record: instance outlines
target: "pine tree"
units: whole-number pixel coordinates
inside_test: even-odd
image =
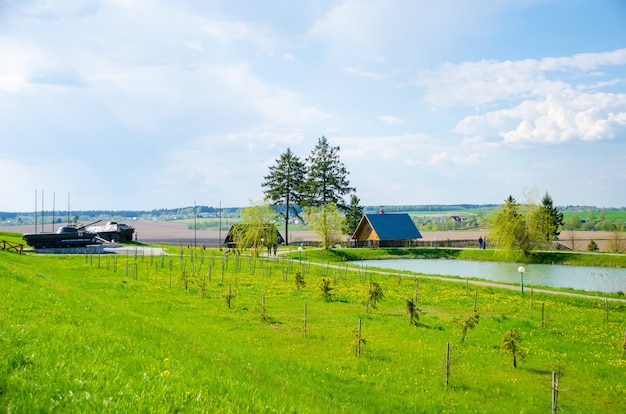
[[[305,181],[304,192],[302,203],[302,207],[321,207],[333,203],[342,210],[346,209],[343,198],[347,194],[355,190],[349,185],[348,172],[344,165],[340,160],[339,155],[340,147],[331,147],[326,139],[323,135],[318,141],[318,143],[307,159],[308,174]]]
[[[542,200],[541,209],[541,214],[543,221],[543,231],[548,242],[558,237],[560,233],[559,228],[564,225],[564,214],[553,206],[553,201],[548,192],[547,191]]]
[[[296,207],[300,200],[305,176],[305,165],[288,147],[286,152],[281,154],[280,158],[276,160],[276,164],[269,167],[269,174],[265,176],[262,185],[265,189],[264,193],[274,208],[284,205],[285,211],[278,213],[285,219],[285,244],[289,244],[289,237],[288,230],[291,211],[298,218],[298,211]]]
[[[363,208],[360,204],[360,200],[357,196],[353,194],[351,198],[350,204],[345,212],[345,216],[343,224],[343,233],[347,235],[352,235],[356,229],[363,215]]]

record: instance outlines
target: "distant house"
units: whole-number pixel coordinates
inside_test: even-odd
[[[403,247],[410,246],[412,240],[423,238],[409,214],[382,214],[367,214],[362,217],[355,231],[351,237],[356,247]]]
[[[263,227],[253,232],[254,237],[258,237],[258,240],[254,240],[249,237],[241,237],[247,240],[247,246],[238,246],[241,248],[250,248],[256,246],[263,247],[261,246],[267,247],[272,246],[274,243],[279,244],[284,244],[284,239],[278,230],[275,224],[265,224]],[[239,223],[232,225],[223,243],[228,247],[231,248],[237,247],[236,245],[237,235],[249,231],[251,225]]]

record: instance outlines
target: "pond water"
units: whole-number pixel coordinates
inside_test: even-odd
[[[523,276],[524,287],[541,286],[571,288],[579,290],[613,293],[621,291],[626,293],[626,268],[612,268],[558,265],[530,264],[524,264],[525,272]],[[486,262],[450,259],[387,259],[352,262],[364,266],[417,272],[426,274],[447,275],[463,277],[472,277],[501,282],[520,283],[520,275],[518,271],[519,263]]]

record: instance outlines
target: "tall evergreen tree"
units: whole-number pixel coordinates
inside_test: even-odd
[[[299,216],[296,207],[300,201],[305,177],[305,165],[288,147],[286,152],[280,155],[275,164],[269,167],[269,174],[265,176],[262,185],[265,188],[264,193],[274,208],[284,205],[285,209],[284,212],[279,212],[285,221],[285,243],[289,245],[289,237],[288,232],[290,216],[291,211],[295,216]]]
[[[343,197],[355,189],[349,186],[348,173],[344,165],[340,160],[339,155],[340,147],[331,147],[326,139],[323,135],[318,141],[318,143],[307,159],[308,174],[306,179],[304,188],[305,192],[302,201],[303,207],[321,207],[333,203],[342,210],[346,209]]]
[[[546,242],[552,240],[558,237],[560,233],[559,229],[564,225],[564,214],[554,207],[552,198],[547,191],[542,200],[541,208],[542,228],[546,238]]]
[[[351,197],[350,204],[346,210],[344,219],[343,224],[343,233],[347,235],[352,235],[356,229],[363,215],[363,208],[360,204],[360,200],[354,193]]]

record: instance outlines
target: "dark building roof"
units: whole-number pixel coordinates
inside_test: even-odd
[[[403,213],[401,214],[367,214],[363,216],[351,239],[362,240],[378,240],[382,241],[395,240],[405,240],[423,238],[409,214]]]

